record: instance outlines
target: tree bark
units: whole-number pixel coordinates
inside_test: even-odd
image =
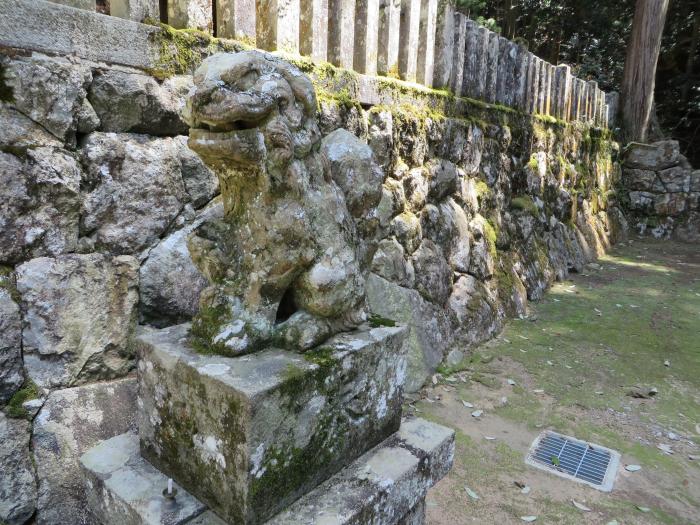
[[[661,41],[669,0],[637,0],[636,3],[631,36],[628,45],[621,89],[622,111],[622,130],[624,142],[635,141],[645,143],[653,104],[656,68],[661,45]]]

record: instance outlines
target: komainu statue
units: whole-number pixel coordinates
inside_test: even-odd
[[[204,61],[195,74],[195,84],[184,113],[190,127],[189,145],[219,177],[224,209],[223,221],[203,223],[187,241],[193,259],[212,284],[202,295],[200,311],[192,323],[193,343],[201,349],[225,355],[247,353],[273,344],[299,350],[310,349],[337,332],[351,329],[366,320],[365,281],[374,249],[377,225],[375,209],[381,197],[383,174],[374,162],[369,147],[344,129],[333,132],[322,140],[317,123],[317,100],[312,82],[293,65],[271,55],[256,51],[217,54]]]

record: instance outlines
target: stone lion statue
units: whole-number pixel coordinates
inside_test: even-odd
[[[272,344],[300,350],[311,348],[337,332],[354,328],[366,319],[365,280],[374,250],[377,223],[375,209],[381,197],[383,176],[373,159],[368,146],[348,132],[339,129],[322,140],[317,123],[317,100],[312,82],[295,67],[274,56],[256,51],[223,53],[207,58],[194,74],[195,85],[186,105],[185,118],[190,126],[189,145],[219,177],[224,209],[224,221],[203,223],[190,237],[187,243],[193,260],[212,284],[201,296],[200,311],[191,324],[194,345],[226,356],[250,352]]]

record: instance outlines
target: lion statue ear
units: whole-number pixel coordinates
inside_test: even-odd
[[[304,109],[304,116],[309,119],[315,119],[317,111],[317,101],[314,87],[310,79],[296,67],[276,57],[268,56],[274,62],[277,72],[288,82],[297,101],[301,103]]]

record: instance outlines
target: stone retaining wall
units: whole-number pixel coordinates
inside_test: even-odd
[[[630,144],[624,162],[622,182],[624,201],[633,225],[640,234],[650,234],[658,238],[674,238],[687,242],[700,242],[700,170],[693,170],[686,158],[680,154],[678,141],[668,140],[649,144]]]
[[[199,294],[206,282],[190,259],[186,236],[204,217],[221,214],[216,178],[186,146],[185,126],[179,115],[192,78],[156,68],[138,69],[96,61],[105,58],[55,55],[15,48],[3,50],[0,60],[0,191],[0,266],[0,406],[0,520],[14,525],[35,518],[38,524],[87,523],[76,458],[99,441],[133,429],[134,397],[132,336],[138,323],[166,326],[188,320],[196,310]],[[344,128],[368,142],[384,172],[383,195],[376,218],[383,238],[373,261],[368,293],[373,313],[409,325],[409,389],[417,389],[441,362],[455,363],[473,346],[495,335],[508,315],[526,315],[527,301],[539,299],[551,282],[581,268],[624,234],[624,220],[615,204],[613,186],[618,176],[617,147],[606,131],[579,123],[571,124],[387,80],[379,80],[295,58],[317,86],[322,133]],[[182,51],[173,43],[171,62],[189,68],[203,55],[222,48],[236,49],[240,43],[203,41]],[[168,31],[155,45],[187,37]],[[109,49],[98,40],[95,49]]]

